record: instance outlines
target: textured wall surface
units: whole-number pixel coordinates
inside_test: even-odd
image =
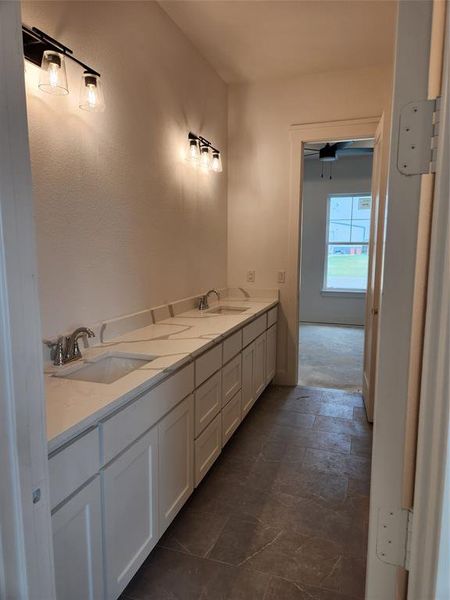
[[[339,159],[333,166],[333,179],[328,179],[328,167],[325,168],[325,177],[321,178],[321,163],[317,160],[306,160],[305,165],[303,189],[303,210],[302,255],[300,295],[300,320],[309,322],[363,325],[365,318],[365,297],[326,295],[322,294],[324,270],[327,208],[327,199],[329,194],[362,193],[371,193],[371,183],[372,157],[349,157]]]
[[[277,287],[277,271],[286,269],[289,245],[288,224],[289,217],[290,149],[289,129],[291,125],[379,116],[386,110],[388,127],[392,74],[392,67],[375,67],[373,68],[314,74],[293,79],[250,84],[235,84],[230,87],[229,100],[229,120],[228,241],[228,284],[238,286],[245,282],[247,269],[256,270],[256,283],[245,285],[263,288]],[[284,371],[286,367],[285,353],[287,332],[283,318],[283,309],[286,299],[285,286],[280,284],[281,318],[278,337],[278,369]]]
[[[77,107],[82,69],[68,62],[69,96],[57,97],[41,92],[37,87],[39,69],[27,63],[26,78],[37,234],[39,284],[44,338],[83,324],[88,324],[194,294],[204,289],[226,285],[227,189],[227,90],[224,83],[155,2],[52,2],[23,3],[23,23],[42,29],[72,48],[77,56],[101,72],[105,92],[106,112],[98,114],[82,111]],[[189,129],[202,134],[224,151],[224,173],[200,173],[182,160],[185,138]]]

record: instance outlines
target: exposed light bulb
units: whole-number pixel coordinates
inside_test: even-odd
[[[80,102],[79,107],[84,110],[95,112],[102,112],[105,107],[101,85],[100,76],[87,72],[82,74],[82,79],[80,93]]]
[[[59,67],[56,63],[51,63],[48,68],[49,74],[49,82],[51,87],[56,88],[58,85],[58,77]]]
[[[58,52],[46,50],[43,54],[41,65],[41,69],[39,81],[39,87],[41,90],[54,95],[65,95],[69,93],[65,65],[64,56]]]
[[[210,170],[209,169],[211,165],[211,161],[208,146],[202,146],[201,149],[200,162],[202,169],[206,170]]]
[[[197,161],[199,158],[199,149],[197,140],[195,140],[191,139],[190,141],[189,139],[188,159],[192,161]]]
[[[214,172],[222,172],[222,164],[220,152],[216,151],[213,151],[212,158],[211,167]]]
[[[97,98],[96,93],[96,88],[93,84],[89,84],[87,85],[88,91],[87,89],[88,97],[88,102],[90,106],[95,107],[96,105]]]

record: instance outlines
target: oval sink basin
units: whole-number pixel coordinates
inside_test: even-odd
[[[112,383],[145,365],[153,361],[157,357],[147,356],[129,355],[116,353],[103,355],[96,358],[84,360],[80,365],[74,364],[66,368],[62,372],[54,373],[53,376],[68,379],[107,384]]]
[[[227,306],[217,306],[206,311],[209,314],[225,315],[229,315],[238,314],[246,311],[248,308],[241,307]]]

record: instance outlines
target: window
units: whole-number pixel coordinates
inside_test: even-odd
[[[326,246],[326,251],[324,275],[324,291],[357,292],[365,292],[367,288],[368,262],[368,246],[370,231],[371,195],[329,195],[328,200]]]

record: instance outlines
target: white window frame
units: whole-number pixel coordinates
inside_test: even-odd
[[[327,287],[328,256],[329,236],[329,226],[330,204],[331,198],[340,197],[371,197],[371,192],[362,192],[360,193],[331,193],[327,195],[326,228],[323,267],[323,280],[321,294],[329,296],[339,296],[344,295],[347,297],[365,297],[367,290],[367,283],[365,289],[351,288],[353,289],[337,288],[333,288]],[[333,245],[343,245],[347,246],[352,245],[366,245],[369,250],[370,239],[366,242],[333,242]]]

